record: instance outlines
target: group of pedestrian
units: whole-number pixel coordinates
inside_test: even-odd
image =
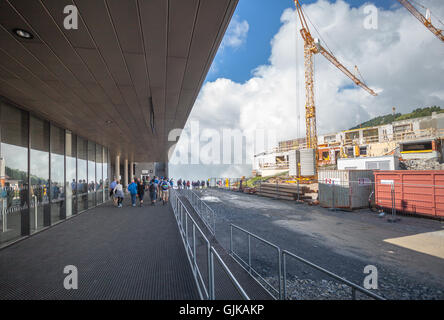
[[[177,181],[177,185],[178,189],[190,189],[191,187],[194,189],[203,189],[205,186],[209,187],[209,181],[205,182],[205,180],[200,181],[200,180],[195,181],[183,180],[181,178]]]
[[[151,179],[143,177],[143,179],[138,178],[134,178],[128,186],[127,190],[131,198],[131,206],[136,207],[138,198],[139,202],[139,206],[142,207],[144,202],[144,196],[146,191],[148,191],[151,200],[151,204],[155,205],[158,199],[163,202],[164,205],[169,201],[169,191],[174,185],[173,179],[169,179],[165,177],[158,178],[156,175]],[[117,207],[122,207],[124,196],[124,189],[120,180],[115,180],[110,183],[110,195],[113,199],[114,203]]]

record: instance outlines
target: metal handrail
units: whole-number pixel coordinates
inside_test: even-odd
[[[282,296],[282,284],[280,280],[282,277],[282,271],[281,264],[282,266],[281,253],[281,249],[276,245],[234,224],[230,224],[230,254],[235,260],[239,260],[238,259],[248,266],[248,271],[240,262],[239,265],[252,275],[253,272],[255,274],[271,288],[275,291],[275,294],[272,293],[261,283],[257,281],[268,293],[276,299],[275,295],[277,293],[279,300]],[[277,289],[260,275],[251,265],[251,237],[256,239],[277,250],[278,269],[279,285],[278,289]],[[233,228],[234,228],[248,235],[248,262],[244,261],[233,249]]]
[[[360,286],[353,283],[348,280],[321,267],[292,253],[286,250],[282,250],[283,269],[283,277],[284,287],[283,298],[286,299],[286,260],[285,256],[287,255],[317,270],[326,274],[332,278],[345,284],[352,288],[352,296],[353,300],[356,300],[356,291],[361,292],[377,300],[386,300],[386,299]]]
[[[214,257],[215,255],[217,259],[225,272],[228,276],[231,281],[234,285],[237,291],[239,292],[243,299],[248,300],[250,300],[249,296],[241,286],[227,266],[215,249],[216,248],[212,247],[210,249],[210,259],[212,274],[211,272],[210,281],[211,284],[210,289],[210,294],[213,300],[215,299],[214,282]]]
[[[207,263],[209,267],[210,253],[210,242],[189,213],[186,207],[174,191],[171,197],[173,210],[186,251],[188,259],[189,259],[201,298],[210,299],[209,290],[205,284],[202,273],[197,264],[196,253],[196,230],[200,233],[207,247]],[[191,222],[193,239],[192,244],[189,243],[188,230],[188,219]]]
[[[202,220],[212,234],[215,235],[215,213],[193,190],[189,189],[181,189],[181,191],[189,201],[193,208]],[[206,215],[204,213],[204,207],[205,211]]]
[[[214,255],[216,257],[229,279],[234,285],[236,289],[244,299],[250,300],[244,289],[242,287],[216,251],[200,228],[187,209],[185,205],[179,197],[176,190],[172,189],[171,194],[171,203],[176,220],[186,251],[189,262],[190,262],[201,299],[215,300],[214,269]],[[196,230],[200,233],[206,245],[207,249],[208,282],[208,287],[206,286],[196,259]],[[193,242],[190,244],[188,233],[188,221],[191,221]]]
[[[287,273],[286,256],[289,256],[305,264],[310,266],[319,271],[324,273],[333,278],[351,287],[352,289],[352,298],[356,300],[356,291],[366,294],[368,296],[377,300],[384,300],[386,299],[352,282],[317,265],[294,254],[286,250],[283,250],[278,246],[236,225],[230,224],[230,255],[245,269],[243,265],[237,260],[237,258],[247,265],[256,274],[279,294],[279,299],[284,300],[286,299],[287,291],[287,285],[286,281],[287,277]],[[278,261],[279,287],[279,291],[278,291],[255,271],[251,266],[251,250],[250,237],[253,237],[278,250],[279,256]],[[248,264],[233,251],[233,237],[232,233],[233,227],[248,234],[248,253],[249,259]],[[256,278],[255,280],[271,294]]]

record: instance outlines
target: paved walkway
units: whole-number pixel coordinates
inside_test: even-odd
[[[198,292],[171,207],[159,205],[155,206],[135,207],[114,208],[109,203],[88,211],[0,251],[0,299],[199,299]],[[78,290],[66,290],[63,285],[66,275],[63,271],[66,265],[75,265],[78,270]]]

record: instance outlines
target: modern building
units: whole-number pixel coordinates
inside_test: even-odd
[[[75,0],[75,7],[72,0],[28,0],[6,1],[0,2],[0,120],[1,140],[0,159],[1,203],[0,246],[35,232],[107,201],[110,179],[119,178],[125,186],[134,175],[135,163],[156,163],[156,170],[166,170],[168,158],[167,150],[174,142],[167,139],[169,131],[174,128],[183,128],[208,71],[237,4],[237,0],[143,0],[135,1],[107,0],[103,1]]]

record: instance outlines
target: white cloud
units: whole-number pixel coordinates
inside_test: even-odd
[[[342,0],[331,3],[325,0],[319,0],[303,8],[339,60],[353,72],[356,63],[368,85],[379,92],[379,97],[374,97],[352,83],[349,79],[322,56],[315,56],[315,79],[318,134],[347,129],[374,116],[389,114],[395,105],[397,112],[408,112],[415,108],[436,105],[444,107],[443,88],[444,62],[444,45],[404,8],[400,7],[390,10],[379,10],[379,27],[376,31],[364,29],[364,7],[352,8]],[[239,128],[248,136],[258,129],[277,129],[278,139],[290,139],[305,135],[305,97],[303,44],[299,31],[295,9],[286,9],[281,18],[282,26],[271,42],[272,49],[268,64],[256,68],[251,79],[242,84],[226,79],[218,79],[204,85],[188,120],[200,120],[200,128]],[[444,6],[441,0],[428,0],[427,4],[437,16],[444,17]],[[202,167],[198,172],[210,172]]]
[[[241,46],[246,41],[249,29],[249,23],[245,20],[240,21],[238,16],[234,16],[230,23],[223,40],[221,46],[223,48],[228,47],[237,48]]]

